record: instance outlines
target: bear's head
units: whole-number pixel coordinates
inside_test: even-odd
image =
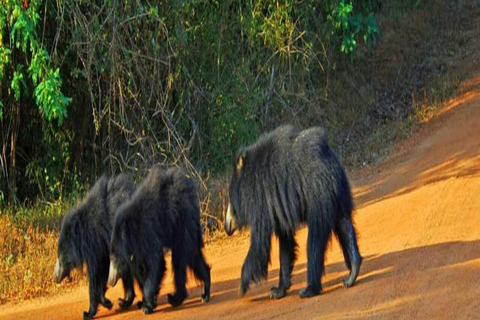
[[[83,254],[80,246],[82,242],[81,239],[81,231],[82,233],[81,224],[81,208],[73,208],[65,215],[60,233],[58,244],[56,266],[55,264],[54,278],[55,282],[59,283],[66,277],[70,275],[71,270],[78,268],[78,269],[82,268],[83,262]]]
[[[129,200],[128,202],[122,204],[118,209],[114,224],[110,246],[110,264],[108,282],[112,287],[115,286],[120,276],[128,270],[128,264],[133,258],[132,251],[129,246],[130,242],[127,237],[129,226],[129,214],[133,208]]]
[[[247,158],[247,153],[245,149],[242,149],[237,155],[235,159],[233,172],[229,188],[229,200],[225,217],[224,225],[225,231],[229,236],[233,234],[235,230],[243,226],[246,222],[246,217],[240,213],[242,213],[241,209],[242,207],[241,190],[242,183],[244,179],[244,169],[246,162]]]

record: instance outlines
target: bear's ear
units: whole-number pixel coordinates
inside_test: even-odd
[[[240,151],[236,158],[235,164],[236,170],[237,175],[240,174],[243,167],[246,154],[244,150]]]
[[[240,172],[243,166],[243,160],[244,160],[243,156],[240,155],[237,159],[236,166],[237,172]]]

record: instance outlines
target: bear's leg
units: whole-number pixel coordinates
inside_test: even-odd
[[[98,266],[96,270],[99,275],[99,280],[101,283],[97,285],[97,292],[99,296],[100,300],[100,303],[105,307],[110,310],[113,306],[113,304],[110,300],[105,297],[105,295],[107,288],[108,277],[109,271],[108,266],[109,268],[109,259],[107,255],[103,263]]]
[[[144,279],[142,278],[137,278],[137,282],[141,292],[143,296],[144,288]],[[138,309],[142,309],[143,305],[144,298],[142,298],[142,300],[137,302],[136,306],[137,306]]]
[[[321,280],[324,270],[324,263],[325,251],[327,246],[331,231],[330,227],[316,216],[311,214],[308,223],[309,232],[308,230],[307,251],[308,258],[307,269],[307,287],[301,290],[299,294],[301,298],[308,298],[320,294],[322,289]]]
[[[89,311],[84,313],[84,319],[92,319],[96,315],[98,308],[98,304],[101,304],[110,310],[113,306],[111,301],[105,297],[107,278],[108,280],[108,264],[101,263],[102,259],[101,258],[99,263],[95,266],[88,269],[89,289],[90,304]],[[108,256],[102,261],[109,261]]]
[[[362,262],[362,258],[360,255],[356,239],[356,234],[351,218],[343,218],[337,223],[336,232],[338,237],[344,254],[346,264],[350,271],[349,276],[343,280],[343,284],[345,288],[351,287],[354,283],[359,273],[360,267]]]
[[[148,314],[152,313],[156,306],[157,302],[157,297],[159,292],[159,288],[163,278],[166,269],[165,260],[163,254],[155,259],[152,258],[152,260],[149,266],[149,271],[145,280],[143,284],[143,298],[141,306],[143,314]]]
[[[89,293],[90,303],[89,310],[88,312],[84,312],[83,317],[85,319],[91,319],[96,315],[98,308],[99,300],[100,300],[97,292],[97,288],[96,284],[91,277],[89,280]]]
[[[181,305],[187,296],[186,283],[186,270],[187,266],[186,257],[186,252],[183,241],[183,237],[177,238],[176,245],[172,249],[172,262],[174,274],[175,290],[175,294],[168,294],[167,297],[168,301],[173,307],[177,307]]]
[[[207,303],[210,299],[210,288],[211,284],[210,269],[209,265],[206,263],[200,248],[193,262],[189,263],[189,266],[192,270],[194,274],[197,279],[203,282],[204,286],[204,292],[202,295],[202,301]]]
[[[271,238],[272,230],[267,215],[262,218],[266,221],[256,221],[252,223],[251,232],[251,241],[249,251],[242,267],[240,292],[241,296],[244,296],[248,289],[251,282],[257,282],[267,277],[268,271],[268,265],[270,260]]]
[[[351,271],[351,265],[350,256],[348,248],[348,237],[345,237],[341,230],[340,223],[338,223],[335,229],[335,234],[336,234],[340,244],[343,253],[345,264],[348,270]]]
[[[104,294],[103,294],[100,299],[100,303],[105,307],[110,310],[113,306],[113,304],[110,300],[106,298]]]
[[[122,276],[123,285],[124,289],[124,298],[119,298],[119,305],[124,309],[125,309],[129,308],[132,304],[135,297],[134,288],[134,281],[130,269],[128,269]]]
[[[272,287],[270,291],[270,299],[279,299],[285,296],[287,291],[290,287],[291,283],[290,284],[291,275],[296,257],[296,252],[295,252],[297,245],[295,241],[294,234],[286,234],[282,233],[279,235],[280,251],[280,268],[279,283],[278,287]]]

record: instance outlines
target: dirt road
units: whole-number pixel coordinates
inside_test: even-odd
[[[268,300],[268,290],[278,279],[278,243],[274,243],[269,280],[253,287],[244,299],[238,298],[240,269],[249,246],[248,236],[238,236],[211,244],[206,249],[206,256],[212,266],[213,292],[211,302],[205,305],[200,302],[201,289],[191,282],[190,297],[182,307],[173,309],[166,305],[165,294],[172,291],[172,280],[170,276],[164,282],[156,312],[144,319],[213,319],[217,318],[258,319],[274,318],[305,319],[480,319],[480,77],[467,83],[463,94],[458,98],[437,118],[422,128],[418,134],[398,146],[393,156],[385,163],[350,174],[357,207],[356,224],[360,234],[359,244],[364,261],[360,275],[355,286],[347,290],[342,288],[341,281],[347,274],[337,240],[333,240],[327,259],[326,274],[323,279],[324,291],[320,296],[306,300],[298,298],[298,292],[306,284],[306,228],[296,233],[300,249],[293,277],[293,285],[287,298],[276,301]],[[0,319],[81,319],[83,311],[88,309],[88,292],[85,286],[70,293],[56,297],[0,307]],[[139,310],[118,311],[116,301],[122,293],[119,285],[106,293],[116,306],[110,311],[100,307],[97,319],[135,319],[144,317]]]

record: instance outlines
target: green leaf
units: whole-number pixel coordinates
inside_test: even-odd
[[[15,100],[19,101],[21,94],[21,84],[24,84],[23,69],[23,65],[19,65],[18,64],[17,69],[14,73],[13,78],[11,83],[11,87],[14,93]]]
[[[9,48],[1,47],[0,48],[0,79],[2,79],[4,75],[4,70],[5,66],[9,63],[10,59],[11,50]]]
[[[67,114],[66,109],[72,98],[65,97],[61,91],[62,82],[58,67],[55,71],[47,70],[47,75],[37,86],[34,93],[36,98],[37,105],[41,113],[50,121],[53,119],[57,119],[61,125]]]

